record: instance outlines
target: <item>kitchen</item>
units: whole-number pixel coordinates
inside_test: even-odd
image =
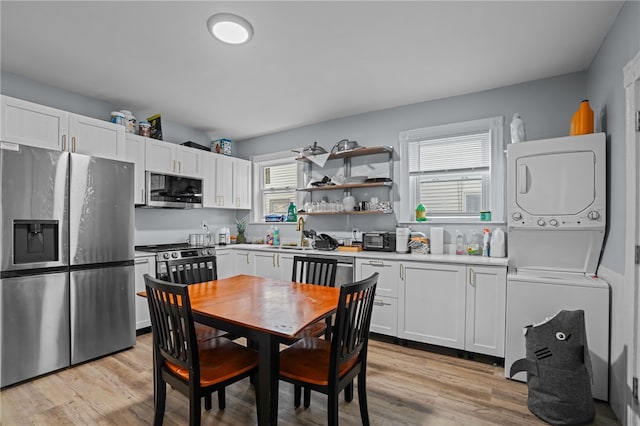
[[[179,142],[190,140],[206,145],[213,139],[232,137],[234,158],[247,159],[304,147],[316,141],[329,151],[336,142],[346,137],[366,146],[395,146],[395,155],[399,155],[399,133],[407,130],[496,116],[504,116],[504,141],[509,142],[508,124],[514,112],[518,112],[525,121],[528,141],[567,135],[569,120],[582,99],[589,98],[596,117],[596,130],[607,133],[608,159],[608,230],[598,274],[611,284],[610,403],[620,422],[631,424],[637,413],[632,395],[632,378],[637,375],[634,363],[638,355],[634,345],[634,294],[633,271],[626,266],[627,257],[625,212],[627,180],[625,173],[625,121],[622,70],[639,49],[637,28],[638,2],[626,2],[608,16],[609,26],[605,25],[582,68],[573,68],[540,77],[524,73],[516,79],[490,83],[479,89],[465,88],[466,80],[473,81],[474,72],[467,72],[459,79],[457,90],[431,98],[406,97],[404,102],[377,107],[373,103],[356,113],[341,114],[339,108],[319,119],[302,121],[296,126],[288,127],[271,116],[272,130],[243,135],[242,130],[204,134],[191,119],[171,121],[178,114],[169,112],[169,106],[158,100],[136,104],[123,94],[138,84],[144,84],[144,78],[119,80],[122,95],[114,100],[97,93],[97,88],[78,90],[59,88],[64,85],[53,79],[55,74],[64,74],[64,66],[50,69],[51,79],[30,74],[8,59],[13,45],[33,59],[43,54],[30,50],[28,43],[6,34],[12,10],[10,2],[2,3],[3,33],[2,94],[65,110],[106,120],[110,111],[131,108],[137,117],[148,117],[162,109],[164,140]],[[183,242],[190,233],[203,233],[202,220],[214,232],[226,226],[235,232],[235,221],[247,215],[248,210],[220,209],[181,210],[136,208],[135,213],[135,245]],[[354,227],[362,231],[394,230],[397,222],[409,223],[408,217],[413,208],[396,193],[396,201],[404,218],[396,215],[307,217],[306,228],[350,234]],[[144,61],[152,53],[137,48],[126,63],[140,75],[174,66],[154,57]],[[133,8],[128,16],[110,6],[105,6],[100,10],[111,23],[145,16],[145,11]],[[442,224],[447,232],[445,242],[452,245],[451,237],[457,229],[469,235],[479,227],[478,223]],[[393,79],[380,84],[369,81],[369,89],[412,92]],[[249,238],[263,238],[271,225],[252,222],[246,227]],[[282,242],[298,241],[300,235],[291,224],[280,225]],[[253,107],[260,111],[250,114],[259,117],[274,106],[262,104],[255,94],[263,92],[253,89]],[[120,56],[122,47],[102,44],[101,53],[112,59]],[[87,71],[96,76],[91,83],[98,87],[110,77],[88,65]],[[40,14],[27,9],[15,17],[16,22],[35,20]],[[411,229],[429,234],[431,224],[423,225],[412,222]],[[159,56],[167,55],[174,42],[169,40],[162,43]],[[214,125],[222,127],[239,118],[223,117]],[[184,79],[184,67],[166,72]],[[468,69],[469,57],[456,66]],[[252,42],[260,42],[258,26]],[[501,50],[512,51],[518,48],[504,45]],[[394,171],[400,171],[400,161],[396,158]],[[199,18],[204,22],[212,10]],[[351,11],[342,10],[345,20]],[[406,50],[405,55],[417,54]]]

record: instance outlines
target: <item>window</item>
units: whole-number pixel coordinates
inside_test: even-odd
[[[293,200],[297,205],[298,170],[299,165],[290,151],[285,153],[278,153],[260,156],[253,158],[256,180],[254,187],[258,189],[254,205],[258,207],[254,209],[254,222],[264,222],[264,216],[271,214],[287,214],[289,203]]]
[[[504,207],[504,172],[503,117],[492,118],[400,132],[403,172],[400,177],[403,199],[408,201],[401,204],[401,215],[408,221],[414,221],[414,209],[420,202],[425,206],[428,218],[436,220],[463,221],[472,221],[479,220],[479,213],[486,210],[492,211],[494,220],[502,220]]]

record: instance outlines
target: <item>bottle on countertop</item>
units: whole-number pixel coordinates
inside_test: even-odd
[[[273,245],[275,246],[279,246],[280,244],[280,238],[279,229],[276,225],[273,232]]]
[[[296,222],[297,220],[297,212],[296,207],[293,200],[291,200],[289,204],[287,215],[287,222]]]
[[[479,232],[475,231],[474,231],[471,238],[471,242],[468,244],[467,249],[467,254],[470,255],[481,255],[483,242],[482,240],[482,236]]]
[[[490,257],[505,257],[506,253],[505,252],[505,234],[503,230],[498,227],[493,231],[490,244],[491,246]]]
[[[490,237],[491,233],[489,229],[488,228],[484,228],[483,233],[483,245],[482,256],[487,257],[491,256],[490,255]]]
[[[273,245],[274,230],[274,226],[272,224],[271,226],[267,232],[266,234],[266,238],[265,243],[268,245]]]
[[[522,142],[526,140],[525,134],[524,123],[519,114],[514,112],[510,126],[511,132],[511,142],[514,143]]]
[[[465,253],[464,242],[464,238],[461,232],[460,231],[456,231],[457,234],[456,239],[456,246],[455,251],[456,255],[464,255]]]

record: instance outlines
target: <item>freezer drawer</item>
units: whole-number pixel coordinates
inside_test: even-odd
[[[69,366],[70,361],[69,344],[69,288],[68,273],[56,273],[0,279],[1,303],[1,386],[4,387],[46,373]]]
[[[71,348],[71,364],[76,364],[120,350],[131,347],[135,344],[135,327],[134,290],[135,268],[132,261],[131,265],[80,270],[72,271],[70,275]]]

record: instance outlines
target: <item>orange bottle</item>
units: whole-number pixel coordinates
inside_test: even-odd
[[[578,109],[574,114],[571,121],[570,128],[570,135],[580,135],[592,133],[594,132],[594,115],[593,111],[590,107],[588,100],[583,100],[580,105]]]

